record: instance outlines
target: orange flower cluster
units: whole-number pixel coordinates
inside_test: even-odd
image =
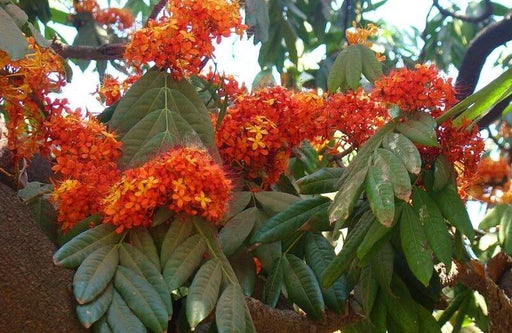
[[[380,103],[375,101],[360,88],[356,91],[349,91],[345,93],[337,93],[330,96],[326,104],[326,114],[329,118],[329,123],[328,127],[331,131],[336,129],[341,131],[347,137],[346,141],[357,148],[364,144],[373,134],[389,120],[389,116],[386,108]]]
[[[127,9],[119,8],[111,8],[101,9],[98,4],[96,0],[81,0],[77,1],[74,1],[74,8],[77,13],[82,13],[86,12],[91,13],[95,21],[102,24],[109,25],[115,25],[118,30],[124,30],[129,28],[133,26],[135,21],[133,16],[131,12]]]
[[[203,216],[215,223],[219,221],[226,211],[231,185],[224,172],[204,150],[198,148],[180,147],[172,150],[146,163],[138,168],[128,170],[124,172],[120,180],[113,185],[102,202],[102,211],[105,217],[104,221],[118,226],[117,231],[121,232],[125,229],[141,225],[146,227],[150,225],[155,208],[159,206],[167,206],[173,211],[180,214]]]
[[[30,50],[23,59],[12,61],[5,52],[0,51],[0,102],[4,102],[4,109],[7,115],[8,146],[13,152],[16,159],[29,158],[35,153],[39,151],[46,141],[46,129],[44,125],[46,96],[50,93],[58,91],[65,83],[65,73],[62,59],[50,49],[39,47],[31,36],[28,40]]]
[[[240,84],[234,77],[233,75],[227,75],[223,74],[221,75],[210,70],[207,74],[200,76],[205,80],[209,82],[216,87],[216,91],[219,96],[222,97],[228,96],[231,100],[242,94],[247,94],[247,89],[244,83]]]
[[[112,105],[118,101],[121,97],[142,75],[136,74],[130,76],[125,80],[123,82],[119,82],[118,79],[110,75],[105,75],[101,87],[97,91],[101,100],[108,106]]]
[[[375,36],[378,34],[378,27],[372,23],[368,24],[366,28],[358,28],[355,21],[352,22],[353,29],[346,29],[346,38],[349,44],[358,44],[365,45],[369,47],[373,46],[372,42],[368,41],[368,37]]]
[[[358,148],[388,119],[387,110],[379,103],[371,100],[362,90],[331,95],[327,100],[309,92],[292,93],[284,88],[278,86],[272,88],[262,89],[247,95],[240,95],[229,109],[216,134],[216,142],[222,157],[236,170],[242,171],[249,179],[263,179],[263,185],[268,186],[278,180],[280,175],[286,170],[288,158],[292,155],[292,149],[303,141],[320,142],[330,139],[336,130],[341,130],[345,135],[348,142]]]
[[[68,115],[60,115],[64,112],[54,114],[47,124],[50,130],[50,137],[52,145],[52,152],[55,156],[56,162],[52,169],[64,180],[61,184],[56,185],[53,199],[58,205],[58,220],[63,230],[71,229],[75,224],[89,215],[98,212],[100,208],[100,202],[109,188],[119,177],[116,161],[120,155],[121,142],[117,141],[114,134],[107,131],[104,125],[100,123],[93,117],[83,120],[78,111],[72,112],[66,110]]]
[[[437,116],[455,104],[456,101],[454,88],[451,83],[451,79],[446,80],[440,77],[438,71],[434,65],[427,66],[418,64],[413,71],[403,68],[393,71],[388,75],[375,82],[375,89],[371,92],[374,98],[390,104],[395,104],[405,112],[424,111],[430,111],[433,116]]]
[[[467,191],[474,199],[492,204],[496,204],[504,202],[510,202],[512,192],[510,192],[511,188],[510,175],[511,170],[510,165],[506,160],[502,159],[495,161],[488,157],[481,160],[478,166],[477,174],[474,178],[473,182],[469,187]]]
[[[169,68],[175,78],[198,74],[203,66],[203,61],[212,56],[214,49],[211,39],[216,39],[218,43],[222,37],[230,36],[234,32],[241,35],[246,28],[241,22],[240,10],[237,1],[217,0],[170,0],[166,14],[158,20],[148,22],[147,27],[140,29],[133,34],[131,42],[126,46],[125,58],[137,67],[150,62],[161,68]]]

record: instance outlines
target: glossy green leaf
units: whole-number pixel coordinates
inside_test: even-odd
[[[58,266],[62,266],[68,268],[74,268],[80,265],[85,258],[91,253],[103,246],[116,243],[122,238],[123,234],[120,234],[115,231],[116,227],[109,224],[103,224],[91,229],[90,229],[78,235],[59,249],[55,254],[53,258],[54,264]]]
[[[271,216],[272,216],[284,210],[293,203],[301,200],[301,198],[287,193],[282,192],[266,191],[262,191],[260,192],[256,192],[254,195],[256,199],[261,205],[264,211]]]
[[[424,333],[441,333],[441,329],[435,318],[433,316],[429,311],[419,304],[416,304],[417,314],[418,312],[419,326],[419,332]]]
[[[115,275],[114,284],[116,289],[126,302],[129,307],[137,316],[144,325],[155,332],[163,332],[167,330],[168,318],[166,307],[158,293],[150,283],[135,272],[125,267],[119,266]]]
[[[440,155],[435,161],[434,170],[434,177],[433,190],[438,191],[442,190],[448,183],[451,177],[452,173],[452,167],[450,163],[444,155]]]
[[[193,227],[192,223],[187,223],[187,221],[175,220],[171,225],[168,230],[162,242],[160,257],[161,268],[166,264],[169,258],[174,252],[177,247],[186,239],[187,239],[192,231]]]
[[[378,221],[386,227],[390,227],[393,221],[395,211],[393,186],[388,177],[380,169],[375,166],[370,166],[366,178],[365,184],[366,194],[371,208]]]
[[[193,329],[203,320],[207,317],[214,308],[219,296],[219,292],[222,279],[222,270],[219,260],[214,259],[207,262],[198,270],[190,287],[186,301],[186,312],[189,325]]]
[[[90,226],[95,226],[101,223],[101,216],[99,213],[90,216],[81,221],[74,225],[72,229],[64,233],[61,231],[57,231],[57,239],[58,245],[62,247],[65,244],[74,238],[78,235],[92,228]]]
[[[252,192],[246,191],[240,191],[238,192],[233,192],[230,199],[229,204],[228,218],[230,218],[236,215],[244,210],[248,205],[251,200],[252,196]]]
[[[215,316],[217,327],[219,333],[245,332],[246,327],[244,306],[245,302],[244,296],[240,288],[234,285],[228,285],[223,291],[218,301]]]
[[[160,260],[156,246],[154,241],[152,237],[147,228],[136,228],[130,232],[131,239],[132,245],[145,255],[149,259],[151,263],[153,263],[158,270],[160,270]]]
[[[289,299],[301,308],[313,318],[318,320],[321,319],[324,312],[324,307],[325,307],[321,290],[317,279],[312,270],[305,262],[293,255],[288,254],[283,258],[284,264],[284,281],[288,294]]]
[[[346,74],[345,74],[347,58],[348,58],[348,53],[347,49],[343,49],[337,56],[329,72],[327,80],[327,86],[329,91],[334,92],[340,87],[345,86],[346,82]]]
[[[116,271],[119,260],[118,245],[106,245],[96,250],[88,256],[85,259],[79,267],[74,276],[73,281],[73,291],[76,299],[79,304],[89,303],[101,293],[108,285],[112,279]]]
[[[283,284],[283,276],[284,272],[283,269],[284,261],[281,256],[280,258],[274,261],[271,269],[268,275],[264,286],[263,293],[262,301],[266,304],[272,307],[276,306],[280,295]]]
[[[355,290],[356,294],[360,294],[362,308],[365,315],[369,316],[373,307],[375,300],[377,296],[378,288],[378,284],[376,280],[372,271],[372,266],[369,265],[362,268],[361,271],[360,278]]]
[[[418,215],[431,248],[438,259],[444,263],[449,271],[451,263],[453,252],[451,240],[448,228],[440,211],[436,204],[429,195],[429,194],[416,187],[413,192],[412,201],[414,209]]]
[[[360,196],[364,187],[364,183],[368,169],[368,165],[365,166],[346,181],[337,193],[331,206],[329,213],[329,219],[331,224],[338,221],[346,221]]]
[[[384,292],[383,299],[386,305],[388,311],[388,315],[398,327],[398,332],[411,333],[420,333],[419,328],[419,322],[418,315],[416,311],[416,303],[412,298],[406,286],[397,275],[394,275],[392,280],[391,287],[393,294]]]
[[[344,170],[343,168],[323,168],[296,181],[302,194],[320,194],[325,193],[336,192],[339,188],[337,184]]]
[[[322,274],[332,261],[335,256],[334,248],[324,236],[318,233],[306,233],[305,257],[306,263],[311,267],[317,278],[320,281]],[[344,308],[344,303],[348,296],[349,292],[346,287],[346,280],[342,277],[335,282],[334,282],[333,286],[327,289],[323,289],[322,291],[326,305],[330,310],[340,313]]]
[[[267,220],[251,239],[251,243],[270,243],[278,240],[282,240],[290,237],[295,232],[314,215],[324,209],[329,204],[330,200],[324,197],[318,197],[296,202],[278,214]]]
[[[196,234],[190,237],[177,247],[163,267],[163,276],[169,290],[172,291],[182,286],[184,282],[188,279],[199,265],[202,259],[206,249],[205,243],[201,235]]]
[[[160,272],[147,258],[140,250],[129,244],[124,243],[119,247],[120,263],[121,265],[130,269],[146,279],[154,288],[158,293],[163,303],[165,304],[168,315],[172,315],[172,304],[170,296],[170,292]]]
[[[428,114],[423,112],[415,112],[414,114],[410,115],[406,121],[401,123],[397,124],[396,129],[415,143],[421,144],[426,146],[439,147],[435,130],[437,125],[436,121]]]
[[[101,294],[95,299],[91,302],[83,305],[77,304],[76,310],[78,318],[84,327],[89,328],[94,323],[100,319],[107,311],[112,301],[113,293],[113,289],[112,284],[109,284]]]
[[[384,137],[383,142],[383,147],[393,152],[400,160],[404,165],[408,171],[413,174],[419,174],[422,164],[420,155],[414,143],[405,136],[401,134],[397,133],[389,133]]]
[[[394,262],[394,250],[392,246],[389,242],[386,242],[380,249],[372,260],[372,264],[371,265],[374,276],[380,287],[388,291],[390,290],[390,284],[392,279]]]
[[[118,291],[114,289],[112,301],[107,313],[107,321],[109,326],[114,333],[123,333],[127,332],[140,333],[146,333],[147,331],[144,325],[128,306],[123,298]]]
[[[0,50],[5,51],[9,57],[12,61],[18,60],[23,58],[28,51],[28,43],[24,35],[10,16],[4,9],[0,7]]]
[[[382,64],[377,59],[377,54],[373,50],[368,47],[364,45],[358,45],[361,53],[362,61],[362,72],[366,79],[372,83],[376,81],[383,74],[382,69]]]
[[[448,184],[441,191],[437,192],[432,196],[445,219],[453,225],[471,240],[474,238],[475,232],[472,225],[467,211],[463,201],[459,196],[454,184]]]
[[[225,253],[228,257],[235,253],[239,247],[240,247],[251,232],[254,226],[258,209],[255,207],[251,207],[232,217],[221,230],[218,235],[220,243]]]
[[[404,205],[400,221],[400,237],[404,254],[406,258],[409,267],[414,275],[423,285],[428,286],[431,277],[433,273],[433,265],[431,252],[419,215],[408,205]]]
[[[341,250],[325,270],[322,275],[321,282],[323,288],[329,288],[349,267],[356,254],[359,245],[374,222],[375,218],[371,212],[365,212],[361,217],[352,230],[348,234],[345,242]]]
[[[410,197],[412,188],[409,175],[403,163],[399,160],[397,156],[387,149],[378,148],[374,160],[374,165],[382,170],[383,173],[392,184],[395,196],[401,200],[408,201]]]

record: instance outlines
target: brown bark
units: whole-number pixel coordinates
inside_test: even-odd
[[[26,208],[11,189],[0,183],[0,310],[0,332],[80,332],[85,331],[76,318],[71,289],[72,271],[56,267],[52,264],[52,256],[55,250],[54,246],[51,242],[38,228]]]

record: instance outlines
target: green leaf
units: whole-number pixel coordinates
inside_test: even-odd
[[[115,231],[116,227],[109,224],[103,224],[91,229],[90,229],[78,235],[59,249],[54,255],[53,260],[55,265],[67,268],[74,268],[80,265],[85,258],[91,253],[103,246],[116,243],[124,236]]]
[[[229,209],[228,218],[231,218],[244,210],[247,206],[251,200],[252,196],[252,192],[246,191],[241,191],[237,192],[232,192],[231,198],[229,202]]]
[[[360,294],[361,303],[363,310],[364,316],[369,316],[373,307],[377,295],[378,289],[378,284],[374,277],[372,270],[372,266],[369,265],[362,268],[360,278],[355,290],[356,294]]]
[[[256,44],[260,41],[263,43],[267,42],[268,38],[268,31],[270,22],[268,10],[267,2],[263,0],[245,0],[245,11],[246,15],[245,22],[249,27],[255,27],[254,36],[254,43]]]
[[[256,207],[252,207],[245,210],[231,218],[218,234],[219,241],[227,257],[231,256],[243,243],[252,230],[254,226],[258,209]]]
[[[387,311],[385,301],[381,298],[385,297],[381,291],[379,291],[374,305],[370,317],[372,323],[374,327],[373,333],[387,333],[386,325],[386,321]]]
[[[101,294],[95,299],[90,303],[82,305],[78,304],[76,308],[78,318],[84,327],[89,328],[94,323],[98,321],[107,311],[112,301],[113,295],[113,289],[112,284],[109,284]]]
[[[375,218],[372,213],[367,211],[361,217],[352,230],[348,234],[345,242],[341,250],[329,265],[323,272],[321,282],[323,288],[329,288],[349,267],[356,254],[359,245],[374,222]]]
[[[58,242],[59,226],[57,222],[56,210],[48,198],[48,194],[52,192],[53,186],[51,185],[38,182],[29,182],[24,188],[18,191],[18,196],[25,202],[29,209],[31,214],[35,221],[44,233],[52,242],[56,243]]]
[[[93,226],[98,225],[101,221],[101,216],[99,213],[90,216],[79,222],[73,226],[73,228],[65,233],[62,233],[62,231],[58,231],[57,236],[58,246],[62,246],[74,238],[78,235],[88,230]]]
[[[420,333],[419,328],[419,322],[418,315],[416,311],[416,303],[411,297],[406,285],[400,279],[397,275],[393,275],[391,287],[393,294],[384,292],[383,299],[386,305],[388,311],[389,319],[390,317],[397,326],[401,329],[397,332],[412,333]]]
[[[453,225],[471,240],[474,238],[475,232],[472,225],[467,211],[463,201],[459,196],[456,187],[452,184],[447,184],[442,191],[437,192],[432,196],[445,219]]]
[[[206,249],[205,243],[201,235],[196,234],[190,237],[177,247],[163,267],[163,276],[170,291],[174,290],[182,286],[184,282],[188,279],[199,265],[202,259]]]
[[[451,240],[447,226],[441,213],[436,204],[429,195],[429,194],[416,187],[413,192],[412,201],[413,207],[418,215],[431,248],[438,259],[446,265],[448,271],[450,270],[453,252]]]
[[[244,296],[241,290],[238,286],[229,284],[223,291],[218,301],[215,316],[217,327],[219,333],[245,332],[246,328],[244,307],[245,305],[245,301]]]
[[[333,202],[330,207],[329,214],[329,220],[331,224],[340,221],[346,221],[360,196],[363,190],[367,172],[369,166],[367,165],[352,176],[349,180],[345,181],[336,195]],[[338,229],[336,224],[334,230]]]
[[[414,142],[420,144],[427,146],[438,147],[439,143],[437,142],[437,138],[435,130],[437,126],[436,122],[429,114],[422,112],[416,112],[411,115],[409,115],[405,122],[400,122],[396,127],[397,131],[398,131],[407,137]]]
[[[282,192],[266,191],[262,191],[260,192],[256,192],[254,195],[256,199],[261,205],[264,211],[271,216],[281,212],[293,203],[301,200],[301,198],[287,193]]]
[[[113,295],[112,302],[107,313],[107,320],[108,324],[114,333],[134,332],[135,333],[146,333],[147,331],[144,325],[128,306],[124,300],[117,290],[114,290]]]
[[[347,84],[350,89],[355,90],[360,86],[361,75],[363,66],[362,61],[361,47],[358,45],[350,45],[345,49],[347,50],[346,69],[346,80]]]
[[[168,323],[168,316],[166,307],[158,293],[149,282],[133,271],[123,266],[119,266],[115,275],[114,284],[116,289],[122,296],[128,306],[137,316],[144,325],[155,332],[162,332],[166,331]]]
[[[438,191],[442,190],[448,183],[451,177],[452,173],[452,167],[450,163],[444,155],[440,155],[435,161],[434,170],[434,177],[433,190]]]
[[[159,207],[156,211],[153,217],[151,225],[153,227],[155,227],[162,224],[163,223],[168,221],[174,216],[174,212],[173,212],[167,207]]]
[[[10,16],[4,9],[0,7],[0,50],[5,51],[9,57],[13,61],[22,59],[28,51],[28,43],[24,35]]]
[[[146,279],[154,288],[158,293],[162,301],[165,305],[168,315],[172,314],[172,304],[170,296],[170,292],[166,285],[164,280],[160,272],[147,258],[140,250],[131,245],[123,242],[119,249],[120,259],[120,263],[121,265],[130,269]]]
[[[288,253],[283,259],[284,263],[284,281],[288,294],[289,299],[296,304],[312,317],[317,320],[321,319],[324,313],[324,303],[320,287],[316,278],[311,268],[303,261],[295,256]]]
[[[380,287],[390,292],[390,284],[392,279],[394,262],[394,250],[392,246],[389,242],[386,242],[376,254],[372,261],[371,267],[375,277]]]
[[[383,74],[382,69],[382,64],[377,60],[377,56],[375,52],[371,49],[364,45],[356,45],[359,47],[362,59],[362,72],[368,81],[372,83],[374,82]]]
[[[160,270],[160,260],[156,246],[152,237],[147,228],[136,228],[130,232],[132,244],[135,247],[149,259],[151,263],[153,263],[158,270]]]
[[[213,259],[205,263],[198,271],[195,276],[189,289],[186,301],[186,315],[191,328],[193,329],[203,320],[207,317],[214,308],[218,298],[222,277],[222,270],[219,260]]]
[[[345,86],[346,82],[346,76],[345,74],[347,58],[348,58],[348,53],[347,49],[343,49],[337,56],[329,72],[327,80],[327,86],[329,91],[334,92],[339,88]]]
[[[19,28],[21,28],[27,23],[28,19],[28,15],[21,9],[17,6],[11,3],[7,3],[7,4],[4,8],[5,12],[7,12]]]
[[[113,333],[113,332],[110,326],[107,321],[107,315],[104,315],[104,316],[94,323],[92,327],[94,333]]]
[[[241,246],[233,255],[229,257],[229,262],[233,269],[242,289],[243,293],[247,296],[251,296],[254,290],[255,285],[257,281],[256,269],[254,261],[248,250],[245,246]]]
[[[337,184],[340,178],[344,171],[344,168],[323,168],[296,181],[302,194],[320,194],[325,193],[336,192],[338,188]]]
[[[400,224],[400,237],[404,254],[410,269],[414,275],[423,285],[428,286],[433,272],[433,265],[431,253],[425,233],[418,214],[409,205],[405,205],[403,208]]]
[[[399,160],[397,156],[390,151],[382,148],[377,148],[374,160],[374,165],[381,169],[388,179],[392,184],[393,190],[396,197],[404,201],[409,201],[412,189],[410,177],[403,163]]]
[[[284,261],[281,256],[279,259],[274,261],[271,269],[267,277],[264,287],[262,300],[265,304],[269,305],[274,308],[277,304],[281,291],[283,283],[283,267]]]
[[[187,239],[192,231],[193,227],[192,223],[187,223],[187,221],[175,220],[171,225],[168,230],[163,240],[161,248],[160,261],[162,267],[166,264],[169,258],[174,252],[177,247],[186,239]]]
[[[288,238],[294,233],[314,215],[323,209],[330,203],[330,199],[323,197],[318,197],[296,202],[281,212],[265,222],[263,225],[255,234],[251,239],[250,243],[270,243],[278,240],[282,240]]]
[[[389,133],[384,137],[383,142],[383,147],[393,152],[401,161],[409,172],[413,174],[419,174],[422,164],[420,155],[414,143],[405,136],[401,134],[397,133]]]
[[[386,227],[390,227],[393,221],[395,210],[394,202],[393,185],[387,176],[380,169],[375,166],[370,166],[366,178],[365,184],[367,197],[371,208],[378,221]]]
[[[501,204],[494,207],[488,211],[486,215],[480,223],[478,228],[480,229],[487,230],[493,227],[495,227],[499,225],[504,212],[508,209],[509,204]]]
[[[503,252],[509,255],[512,255],[512,206],[508,205],[504,211],[500,221],[500,225],[498,235],[498,239],[502,247]]]
[[[123,147],[123,155],[120,162],[125,168],[145,161],[152,156],[171,146],[196,138],[202,142],[206,147],[215,151],[213,128],[207,110],[198,97],[194,87],[186,80],[174,81],[169,74],[163,72],[149,71],[131,87],[119,102],[110,121],[111,127],[122,137]]]
[[[306,233],[305,257],[306,263],[311,267],[318,280],[321,280],[322,274],[332,261],[335,256],[334,248],[325,237],[317,233]],[[344,309],[344,303],[348,296],[349,292],[346,287],[346,282],[343,276],[335,282],[331,288],[321,290],[322,291],[326,305],[332,310],[339,313]]]
[[[85,46],[96,47],[102,45],[102,43],[100,40],[100,36],[106,31],[88,15],[86,18],[84,13],[80,15],[84,20],[85,24],[81,25],[78,30],[72,45],[75,46]],[[90,60],[77,59],[76,62],[80,69],[84,71],[88,68],[90,64]]]
[[[96,250],[88,256],[85,259],[79,267],[74,276],[73,281],[73,291],[76,299],[79,304],[89,303],[101,293],[109,284],[116,271],[119,260],[118,245],[106,245]]]
[[[417,314],[418,312],[419,326],[419,331],[422,333],[441,333],[441,329],[439,325],[436,320],[429,311],[422,306],[418,304],[416,304]]]

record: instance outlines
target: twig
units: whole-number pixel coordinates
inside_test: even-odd
[[[433,4],[439,11],[442,15],[468,22],[477,23],[482,21],[488,18],[493,14],[494,10],[493,6],[490,0],[484,0],[485,4],[485,12],[480,15],[475,17],[471,17],[466,15],[450,11],[444,8],[440,5],[438,0],[433,0]]]
[[[155,20],[159,14],[165,6],[167,4],[168,0],[160,0],[153,8],[152,12],[151,13],[148,17],[147,22],[146,20],[145,26],[147,26],[150,20]]]
[[[97,47],[89,46],[82,46],[84,45],[74,46],[64,44],[56,40],[54,40],[51,45],[52,49],[63,58],[83,59],[88,60],[107,60],[122,59],[123,57],[126,45],[121,43],[114,43],[102,45]]]

